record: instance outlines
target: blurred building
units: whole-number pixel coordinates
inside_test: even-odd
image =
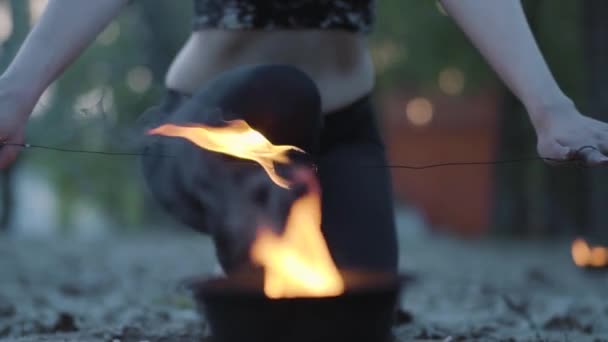
[[[490,91],[472,96],[448,96],[440,93],[424,97],[418,96],[416,92],[402,89],[386,93],[381,99],[382,117],[390,164],[416,166],[442,163],[488,161],[496,159],[499,103],[497,95]],[[493,203],[493,166],[475,165],[445,166],[421,170],[393,168],[392,172],[395,195],[398,200],[408,205],[412,205],[420,210],[430,226],[440,229],[446,229],[469,236],[478,235],[486,231],[490,223]]]

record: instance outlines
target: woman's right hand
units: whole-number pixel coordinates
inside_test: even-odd
[[[25,139],[25,129],[29,116],[33,109],[36,102],[32,96],[26,95],[10,86],[10,82],[4,78],[0,77],[0,169],[4,169],[10,166],[16,159],[22,147],[10,144],[23,144]]]

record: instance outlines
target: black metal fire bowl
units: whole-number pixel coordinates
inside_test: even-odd
[[[385,342],[390,340],[391,329],[403,282],[401,276],[367,272],[342,272],[346,285],[346,292],[342,295],[333,297],[311,298],[271,299],[263,294],[263,280],[261,274],[243,274],[226,278],[198,279],[189,284],[200,311],[210,325],[214,342],[365,342]]]

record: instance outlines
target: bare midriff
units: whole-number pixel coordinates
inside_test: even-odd
[[[209,80],[224,71],[238,66],[262,64],[287,64],[292,65],[306,72],[315,82],[321,93],[323,113],[330,113],[348,105],[370,92],[374,85],[374,70],[365,35],[341,31],[316,30],[290,31],[201,30],[193,33],[173,62],[166,77],[166,84],[168,88],[188,93],[194,93]]]

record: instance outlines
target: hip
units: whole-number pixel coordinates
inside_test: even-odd
[[[241,66],[267,64],[284,64],[291,65],[303,71],[314,81],[320,92],[323,113],[327,114],[349,105],[372,91],[375,77],[373,63],[367,47],[367,42],[364,36],[344,32],[322,31],[273,31],[267,32],[245,31],[206,30],[193,33],[173,62],[166,77],[166,87],[185,93],[194,93],[208,82],[223,72]]]

